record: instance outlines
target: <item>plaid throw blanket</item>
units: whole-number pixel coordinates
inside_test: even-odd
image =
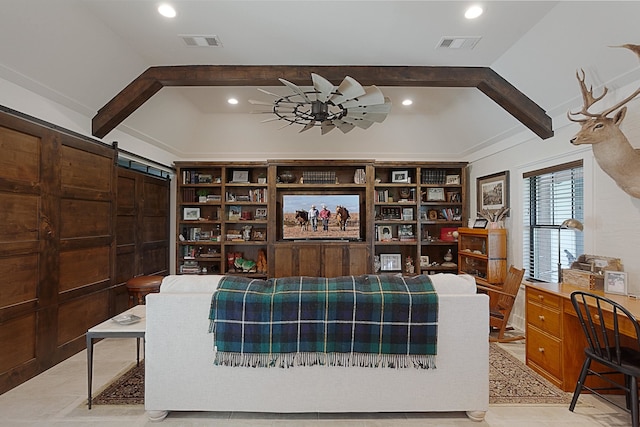
[[[280,367],[323,365],[338,366],[435,368],[437,332],[438,299],[429,277],[423,275],[407,278],[389,275],[363,275],[332,278],[294,277],[264,280],[235,276],[224,276],[212,298],[210,314],[210,332],[214,333],[214,343],[216,351],[214,364],[227,366]]]

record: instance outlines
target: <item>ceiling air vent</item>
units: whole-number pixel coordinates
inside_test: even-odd
[[[480,36],[476,37],[443,37],[435,48],[452,49],[467,49],[469,50],[474,48],[481,38]]]
[[[179,35],[187,46],[192,47],[222,47],[220,40],[217,35]]]

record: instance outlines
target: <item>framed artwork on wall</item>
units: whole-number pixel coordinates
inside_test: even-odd
[[[494,174],[477,178],[477,209],[480,212],[484,211],[495,212],[505,208],[509,208],[509,171],[504,171]]]

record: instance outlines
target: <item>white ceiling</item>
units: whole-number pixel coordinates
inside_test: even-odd
[[[262,1],[166,0],[177,9],[177,17],[169,20],[156,13],[157,0],[0,0],[0,76],[63,104],[90,117],[148,67],[160,65],[362,65],[489,66],[553,116],[579,104],[575,70],[583,66],[594,85],[620,86],[640,79],[637,57],[627,50],[607,47],[626,43],[640,43],[637,32],[640,2],[588,1],[480,1],[486,13],[473,22],[462,17],[469,1]],[[388,139],[408,126],[414,127],[411,136],[422,135],[433,143],[428,150],[443,155],[463,155],[521,131],[528,129],[474,88],[381,88],[395,105],[386,121],[367,130],[355,129],[356,138]],[[222,87],[164,88],[118,128],[183,157],[206,156],[221,149],[211,150],[210,123],[244,123],[278,139],[306,138],[288,129],[279,131],[277,125],[259,123],[266,115],[248,115],[257,108],[248,104],[248,99],[271,100],[254,88]],[[436,47],[443,36],[481,36],[481,40],[473,50],[449,50]],[[217,35],[223,46],[211,48],[187,47],[178,35]],[[335,131],[321,138],[336,151],[345,137]],[[217,129],[227,138],[243,138],[231,131]],[[230,95],[239,99],[240,104],[232,107],[225,102]],[[407,96],[415,101],[409,109],[399,104]],[[265,88],[284,95],[284,87]],[[409,145],[401,149],[417,151]]]

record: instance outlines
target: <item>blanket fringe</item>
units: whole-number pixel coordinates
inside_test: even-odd
[[[236,367],[275,367],[284,368],[312,366],[332,366],[378,368],[401,368],[436,369],[435,355],[410,355],[388,354],[346,353],[316,353],[312,352],[298,353],[280,353],[276,354],[262,353],[233,353],[216,351],[213,365]]]

